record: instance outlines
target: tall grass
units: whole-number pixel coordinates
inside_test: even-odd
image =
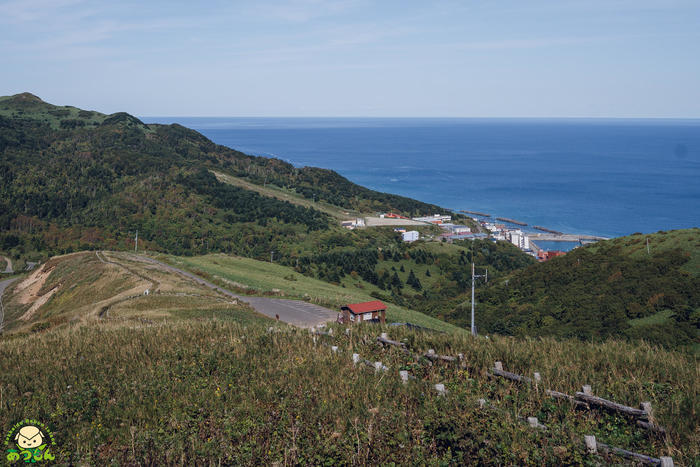
[[[698,364],[691,357],[640,344],[561,342],[547,339],[473,338],[372,326],[355,326],[349,336],[338,327],[332,337],[319,336],[315,345],[308,332],[277,325],[271,333],[266,322],[235,323],[231,320],[201,318],[154,322],[146,325],[131,321],[77,326],[0,340],[0,427],[8,427],[25,416],[45,421],[56,435],[61,462],[104,464],[139,463],[197,465],[213,461],[228,464],[430,464],[459,463],[544,464],[616,462],[620,460],[589,457],[583,449],[582,436],[588,433],[609,444],[657,456],[671,454],[679,465],[699,461],[697,414]],[[596,394],[630,405],[651,400],[659,423],[671,430],[666,438],[648,434],[623,417],[594,411],[584,412],[546,397],[542,392],[486,376],[496,359],[509,370],[528,375],[539,370],[545,387],[571,393],[590,383]],[[379,348],[374,339],[382,329],[420,353],[432,347],[439,353],[463,353],[465,366],[414,359],[393,348]],[[351,364],[353,351],[371,361],[381,360],[390,370],[376,375],[373,370]],[[535,415],[549,430],[533,430],[517,418]],[[417,378],[404,387],[397,376],[400,369],[406,369]],[[445,383],[448,395],[440,398],[431,385]],[[486,398],[495,409],[479,409],[478,398]],[[330,345],[339,345],[339,353],[331,352]]]

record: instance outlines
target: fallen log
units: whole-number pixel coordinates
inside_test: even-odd
[[[620,448],[614,447],[600,442],[596,442],[596,446],[598,450],[608,452],[628,459],[632,459],[639,462],[650,465],[662,465],[661,459],[646,455],[637,453]]]
[[[577,400],[572,396],[564,393],[547,389],[545,390],[545,394],[551,397],[559,399],[563,399],[573,403],[575,406],[580,407],[586,409],[590,409],[590,406],[585,402]]]
[[[640,427],[656,433],[662,434],[666,434],[666,429],[663,427],[654,423],[648,422],[641,420],[639,420],[635,423]]]
[[[609,410],[633,416],[639,418],[647,418],[647,411],[642,410],[620,404],[595,396],[581,392],[577,392],[575,395],[576,399],[581,400],[589,404],[589,405],[601,407]]]
[[[383,336],[379,336],[381,337],[377,337],[376,341],[382,344],[396,346],[400,348],[404,353],[410,353],[406,346],[406,344],[402,342],[391,340]]]
[[[532,379],[528,377],[509,372],[496,368],[492,368],[491,370],[494,375],[518,382],[529,384],[532,383]]]
[[[423,356],[431,360],[441,360],[449,362],[453,362],[458,360],[458,358],[453,356],[440,355],[433,353],[427,353],[423,355]]]
[[[395,341],[382,336],[376,338],[376,340],[381,343],[384,344],[392,345],[402,347],[406,347],[405,343],[399,341]]]

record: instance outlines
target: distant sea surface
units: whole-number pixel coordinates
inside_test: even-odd
[[[387,119],[365,118],[221,118],[149,117],[142,119],[149,123],[178,123],[201,132],[215,142],[251,154],[278,158],[299,166],[316,166],[335,170],[352,181],[375,190],[403,195],[456,210],[478,211],[568,233],[614,236],[700,226],[700,120],[496,119]]]

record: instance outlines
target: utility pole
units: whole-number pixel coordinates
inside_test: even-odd
[[[475,279],[478,278],[484,277],[487,283],[488,281],[488,269],[485,269],[485,274],[481,275],[475,275],[475,266],[472,261],[472,270],[471,272],[472,276],[471,299],[471,333],[474,337],[477,335],[475,323]]]
[[[650,255],[649,243],[649,239],[647,236],[646,240],[646,244],[647,250],[648,255]]]
[[[135,240],[135,252],[137,252],[138,248],[138,230],[136,231]]]
[[[271,251],[270,256],[271,254],[271,257],[270,262],[273,263],[273,259],[274,251]]]

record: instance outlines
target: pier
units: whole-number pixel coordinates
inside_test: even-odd
[[[489,214],[476,211],[465,210],[461,210],[459,211],[463,213],[470,214],[485,217],[491,217],[491,215]]]
[[[517,225],[523,226],[527,226],[529,224],[519,221],[508,218],[501,217],[497,217],[496,220],[497,220],[510,223]]]
[[[550,229],[540,226],[535,225],[533,228],[541,231],[553,234],[562,235],[563,235],[563,233],[555,230]]]
[[[570,234],[539,233],[527,234],[532,241],[542,241],[565,242],[572,242],[589,243],[603,240],[607,240],[610,238],[590,235]]]

